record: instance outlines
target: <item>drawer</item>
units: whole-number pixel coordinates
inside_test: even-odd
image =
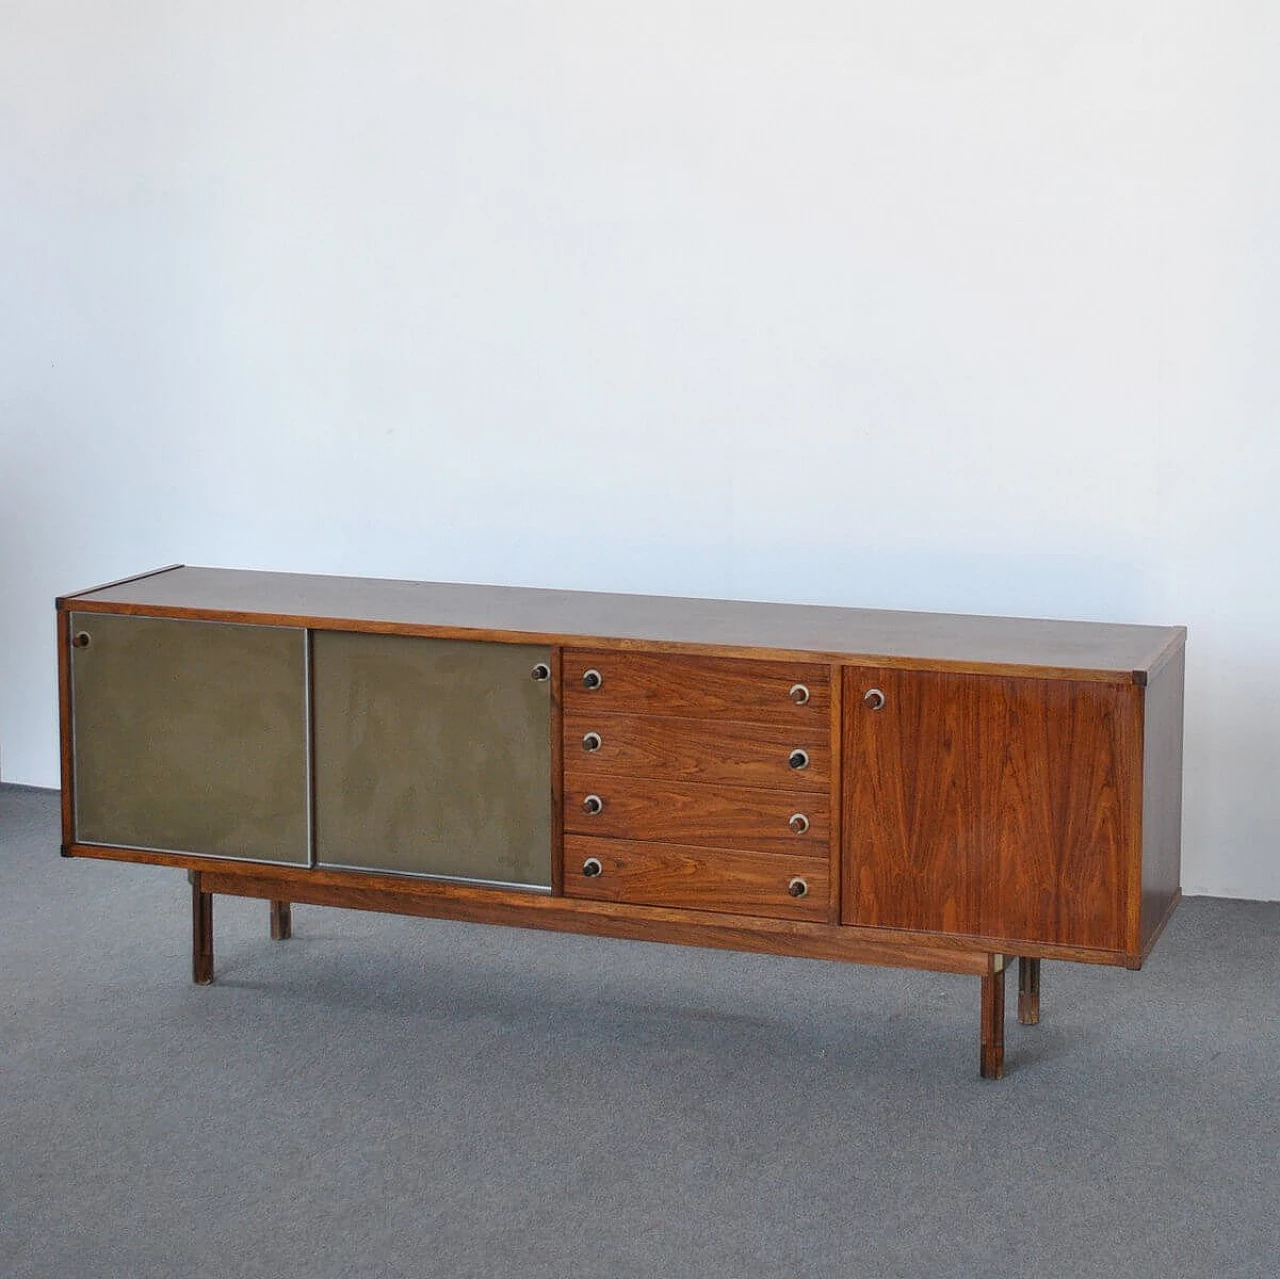
[[[564,654],[564,707],[567,713],[611,713],[718,718],[802,725],[827,725],[830,707],[830,677],[827,665],[606,651],[568,650]],[[592,672],[600,682],[593,687]]]
[[[746,847],[762,852],[826,857],[829,834],[829,804],[827,796],[731,786],[714,786],[646,779],[592,777],[573,770],[566,770],[564,828],[567,833],[614,838],[719,847]],[[794,832],[789,825],[794,817],[804,829]],[[599,811],[587,811],[598,801]]]
[[[573,836],[565,840],[565,892],[568,896],[623,903],[694,909],[822,922],[829,917],[829,865],[824,858],[586,838]]]
[[[828,793],[830,784],[830,741],[826,724],[789,726],[720,720],[573,713],[564,719],[565,758],[579,777],[629,776],[773,788],[800,793]]]

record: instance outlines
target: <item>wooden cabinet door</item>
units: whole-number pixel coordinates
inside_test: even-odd
[[[550,666],[548,647],[321,631],[313,639],[316,859],[322,865],[549,888],[551,884],[551,683],[530,678],[535,665]]]
[[[71,616],[74,829],[77,842],[300,864],[309,862],[306,696],[306,635],[299,629],[81,612]]]
[[[850,667],[845,670],[843,750],[846,817],[843,835],[843,916],[846,923],[1114,951],[1122,948],[1130,866],[1140,855],[1141,728],[1139,691],[1135,685]]]

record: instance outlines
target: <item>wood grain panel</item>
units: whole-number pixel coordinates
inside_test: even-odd
[[[826,667],[803,663],[779,663],[735,659],[573,649],[564,652],[565,712],[572,715],[608,713],[727,719],[825,727],[829,704],[829,675]],[[801,683],[809,690],[809,702],[797,706],[789,690]],[[585,688],[583,678],[589,670],[599,671],[603,681],[599,688]]]
[[[846,783],[842,912],[846,923],[952,933],[977,933],[980,921],[980,866],[965,806],[968,796],[958,776],[975,745],[967,719],[972,717],[964,686],[954,687],[941,676],[859,668],[845,672],[843,764]],[[871,688],[880,688],[887,698],[885,709],[870,712],[861,700]]]
[[[1139,714],[1138,689],[1013,678],[849,669],[845,678],[845,765],[849,789],[844,845],[845,920],[849,923],[1116,950],[1123,944],[1127,867],[1140,851],[1132,847]],[[871,711],[862,699],[869,685],[884,690],[885,709]]]
[[[830,732],[828,724],[795,727],[742,723],[738,721],[578,713],[565,717],[565,754],[579,778],[625,776],[766,787],[795,792],[826,792],[830,784]],[[797,748],[805,751],[809,762],[801,769],[792,768],[788,758]],[[584,750],[583,739],[592,732],[600,738],[598,750]]]
[[[718,847],[741,847],[763,852],[825,857],[828,849],[829,827],[827,795],[808,794],[801,796],[788,792],[724,786],[715,787],[641,779],[583,777],[571,766],[566,773],[564,831],[572,834]],[[794,834],[787,823],[799,811],[809,819],[809,828],[804,834]],[[587,814],[582,805],[588,794],[597,794],[605,806],[599,814]]]
[[[740,914],[820,921],[827,919],[829,892],[827,859],[570,836],[565,847],[565,893],[571,897],[719,911]],[[787,888],[798,877],[808,889],[804,897],[792,897]],[[583,869],[590,858],[599,862],[602,870],[591,877]]]
[[[1186,632],[1179,628],[958,615],[406,581],[378,580],[191,567],[182,567],[81,594],[74,603],[80,609],[340,629],[588,647],[704,650],[755,657],[790,654],[821,660],[855,656],[871,665],[1002,672],[1141,683]]]

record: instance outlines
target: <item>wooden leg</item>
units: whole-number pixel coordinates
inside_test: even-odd
[[[283,940],[288,939],[292,936],[291,913],[291,903],[283,900],[270,900],[270,935],[273,940]]]
[[[1041,961],[1037,958],[1020,957],[1019,964],[1018,1020],[1023,1025],[1034,1025],[1040,1022],[1040,975]]]
[[[199,872],[190,872],[189,877],[192,888],[192,901],[193,981],[197,984],[210,984],[213,980],[213,920],[212,916],[213,894],[202,891]]]
[[[981,1055],[980,1076],[985,1079],[999,1079],[1003,1077],[1004,1042],[1004,1001],[1005,979],[1004,967],[1002,962],[999,970],[983,976],[981,980]]]

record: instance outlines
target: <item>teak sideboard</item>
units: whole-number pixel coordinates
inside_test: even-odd
[[[272,937],[288,937],[294,902],[977,975],[981,979],[980,1074],[1002,1075],[1005,967],[1019,958],[1019,1020],[1037,1022],[1042,958],[1140,967],[1179,899],[1184,629],[339,578],[175,566],[58,599],[63,853],[186,868],[192,885],[194,980],[213,980],[212,899],[218,892],[268,900]]]

